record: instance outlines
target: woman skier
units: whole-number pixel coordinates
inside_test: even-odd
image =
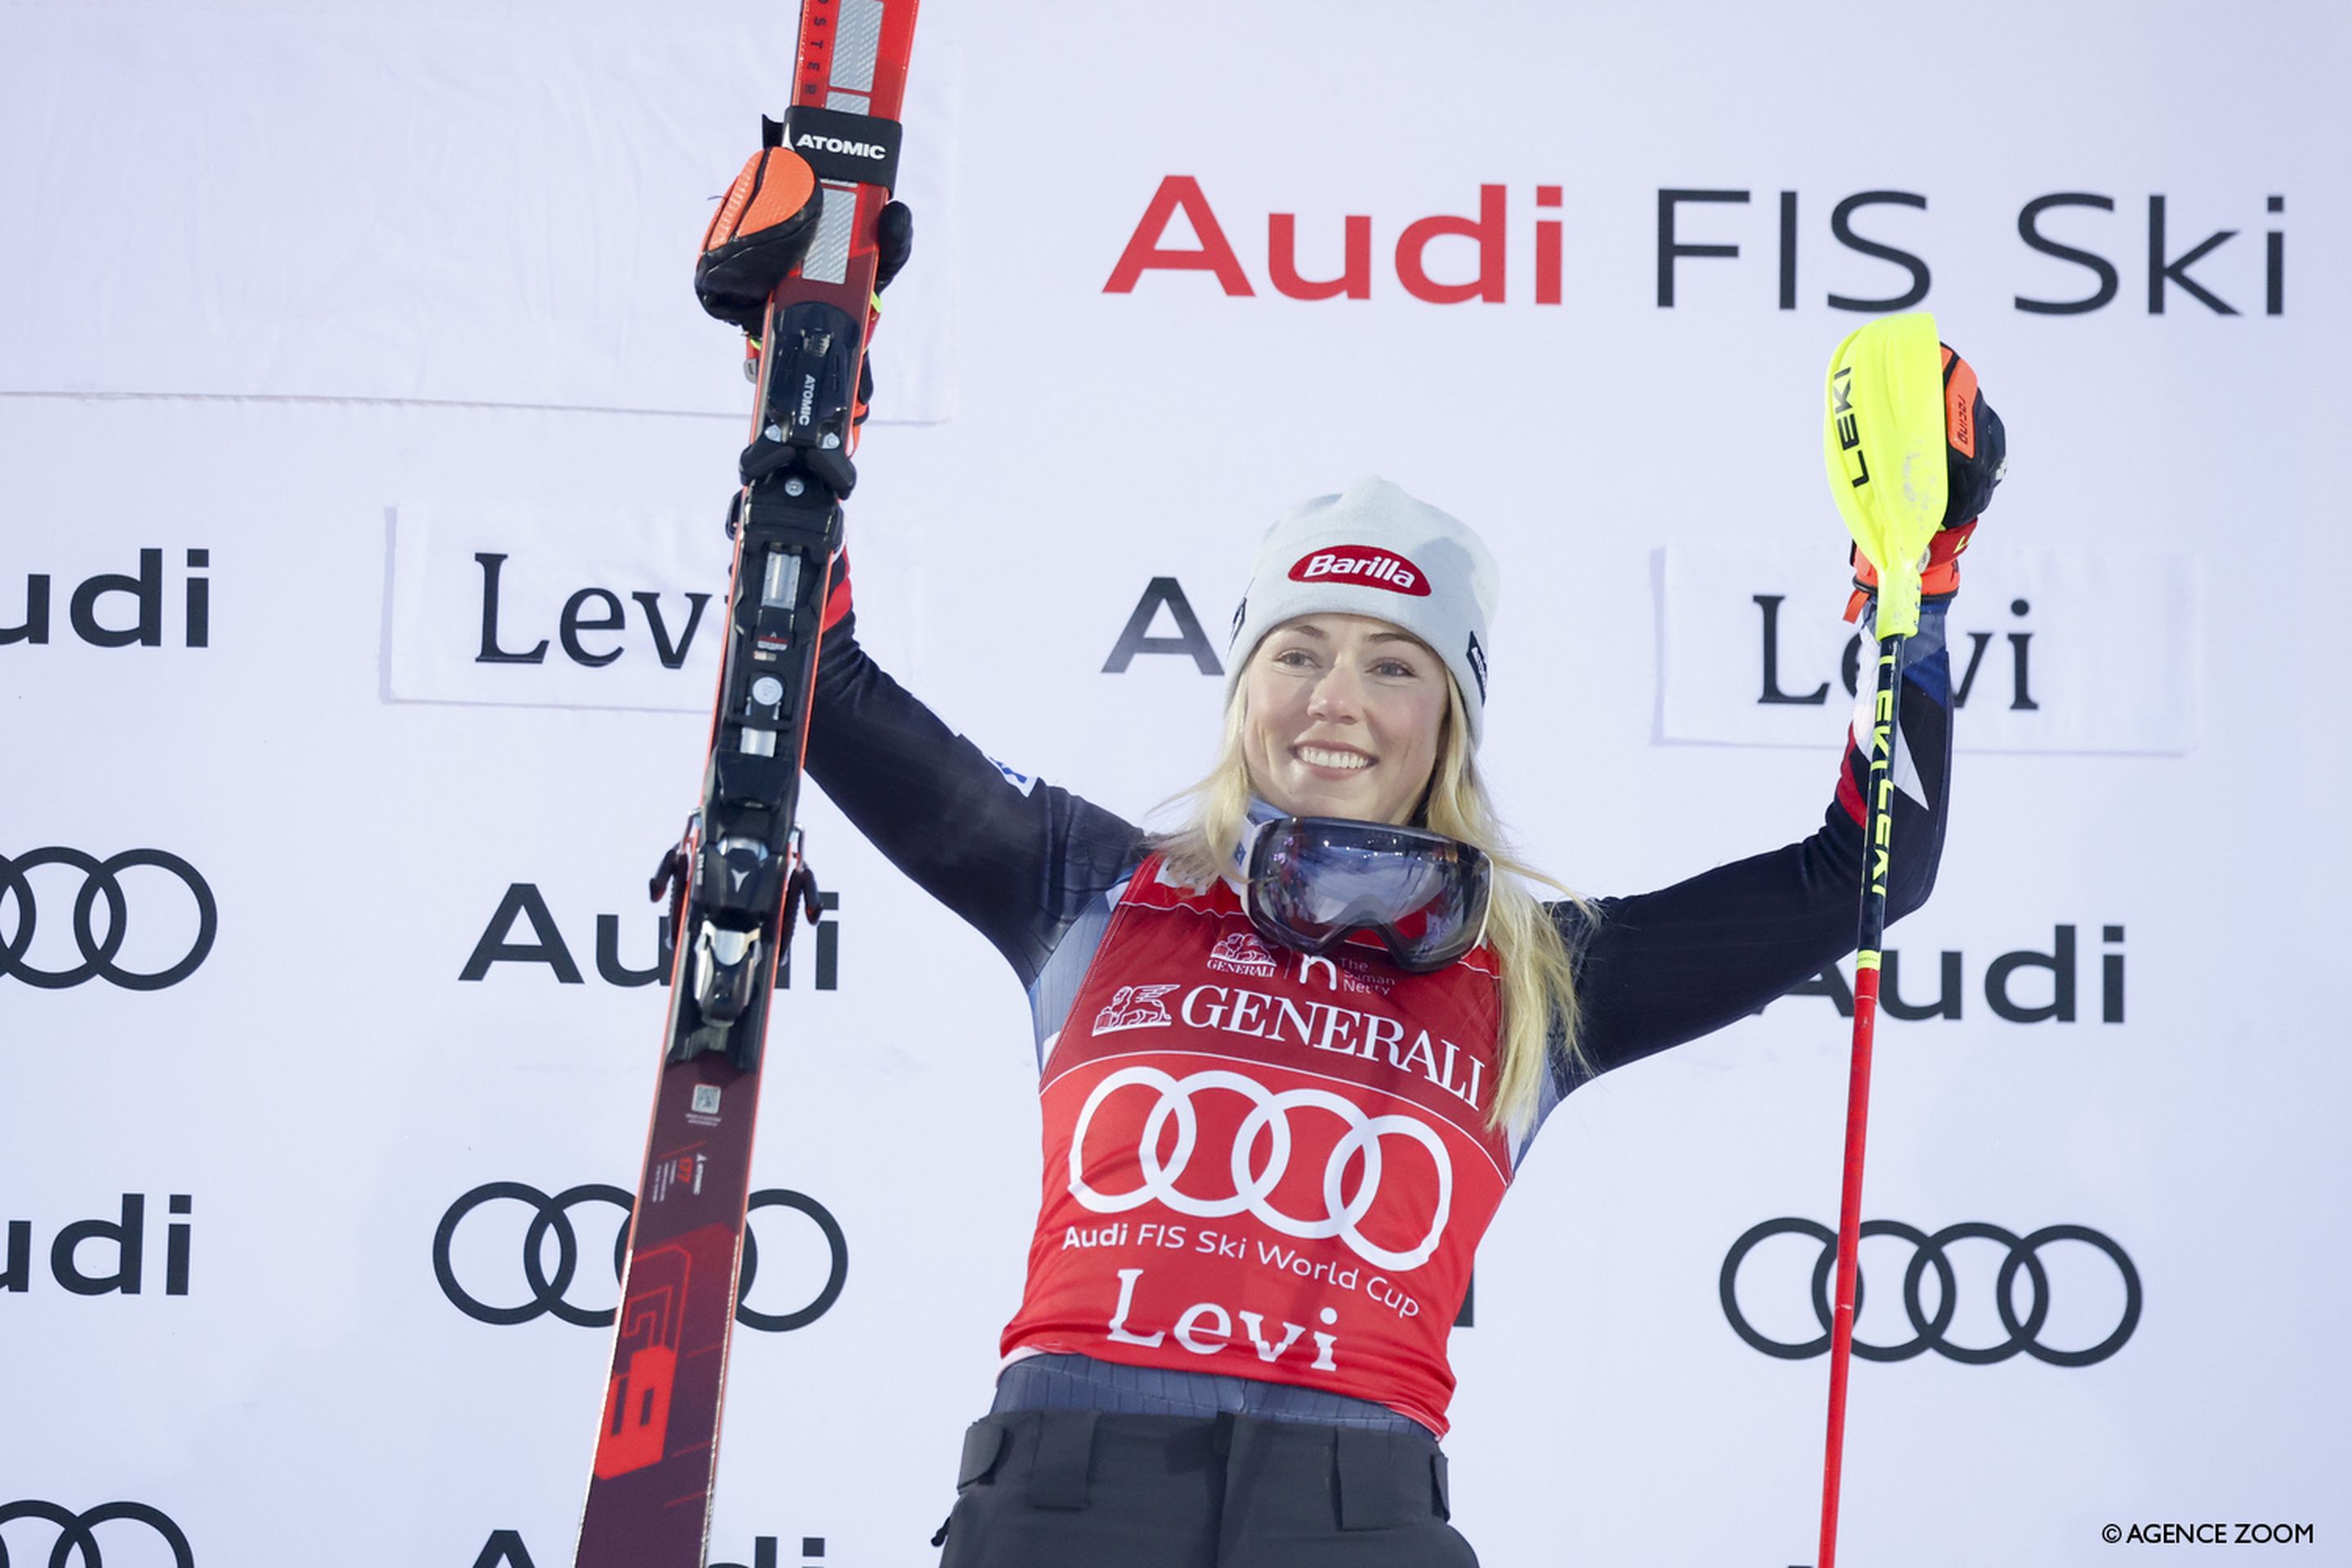
[[[1541,900],[1538,873],[1513,859],[1478,768],[1499,572],[1470,528],[1384,480],[1370,478],[1293,509],[1264,534],[1234,628],[1219,756],[1175,830],[1153,834],[1059,786],[1012,773],[947,727],[859,648],[844,563],[827,615],[804,765],[831,799],[900,870],[989,938],[1026,988],[1034,1021],[1043,1129],[1042,1194],[1022,1305],[1004,1331],[995,1402],[965,1436],[944,1567],[1475,1563],[1450,1521],[1444,1436],[1453,1381],[1445,1350],[1481,1237],[1545,1117],[1591,1077],[1745,1017],[1853,948],[1868,731],[1850,731],[1832,805],[1809,837],[1643,895]],[[1945,351],[1948,429],[1972,421],[1973,437],[1949,452],[1949,505],[1923,574],[1926,604],[1903,657],[1890,914],[1918,908],[1933,884],[1944,828],[1951,738],[1944,620],[1962,549],[2003,469],[2004,437],[1965,362]],[[880,235],[885,279],[904,262],[911,225],[893,206]],[[771,258],[731,285],[738,314],[779,275]],[[1876,575],[1860,558],[1853,613],[1867,604]],[[728,287],[704,287],[706,305],[726,315]]]

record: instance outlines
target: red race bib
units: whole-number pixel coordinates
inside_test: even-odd
[[[1049,1043],[1041,1082],[1045,1171],[1024,1299],[1003,1339],[1003,1352],[1075,1352],[1115,1363],[1241,1376],[1314,1387],[1385,1405],[1443,1435],[1454,1382],[1445,1344],[1468,1285],[1475,1250],[1510,1180],[1508,1141],[1485,1125],[1496,1085],[1499,999],[1494,955],[1483,946],[1441,973],[1412,976],[1389,965],[1378,946],[1317,959],[1264,942],[1224,883],[1199,891],[1162,883],[1156,856],[1134,873],[1062,1032]]]

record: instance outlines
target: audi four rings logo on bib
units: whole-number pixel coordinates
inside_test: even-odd
[[[1388,551],[1363,545],[1343,545],[1310,552],[1295,563],[1287,574],[1291,580],[1302,582],[1342,581],[1373,586],[1412,596],[1426,597],[1430,595],[1426,575],[1411,562]]]
[[[1409,1113],[1370,1115],[1339,1094],[1307,1087],[1274,1093],[1247,1075],[1213,1068],[1179,1079],[1149,1065],[1117,1069],[1095,1087],[1077,1113],[1069,1156],[1069,1192],[1096,1214],[1119,1214],[1155,1201],[1171,1211],[1202,1219],[1244,1215],[1298,1240],[1338,1237],[1368,1264],[1399,1272],[1418,1268],[1436,1252],[1450,1214],[1454,1180],[1451,1160],[1440,1134]],[[1134,1153],[1142,1182],[1129,1192],[1104,1193],[1088,1184],[1088,1132],[1100,1108],[1126,1089],[1151,1092],[1158,1097],[1142,1126]],[[1400,1228],[1395,1201],[1381,1210],[1382,1230],[1421,1234],[1417,1243],[1401,1251],[1381,1246],[1366,1236],[1359,1225],[1375,1211],[1383,1192],[1383,1142],[1394,1134],[1425,1148],[1436,1172],[1434,1197],[1424,1224],[1416,1213]],[[1225,1162],[1233,1190],[1230,1195],[1202,1196],[1180,1189],[1200,1140],[1195,1096],[1213,1091],[1240,1095],[1252,1106],[1233,1136]],[[1320,1215],[1293,1215],[1270,1200],[1290,1166],[1295,1142],[1292,1112],[1328,1113],[1341,1131],[1322,1159]],[[1174,1126],[1174,1145],[1164,1161],[1160,1151],[1171,1121]],[[1353,1193],[1347,1192],[1347,1174],[1361,1156]],[[1107,1162],[1111,1169],[1127,1168],[1124,1149]],[[1265,1147],[1265,1163],[1252,1169],[1261,1142]]]
[[[445,1296],[467,1316],[494,1326],[514,1326],[550,1314],[573,1326],[602,1328],[613,1325],[618,1305],[583,1306],[571,1300],[583,1245],[572,1223],[572,1212],[583,1204],[604,1204],[615,1210],[612,1270],[616,1286],[624,1269],[632,1194],[610,1184],[582,1184],[551,1194],[522,1183],[498,1181],[478,1185],[457,1199],[444,1214],[432,1240],[434,1274]],[[738,1284],[736,1321],[748,1328],[769,1332],[791,1331],[817,1321],[835,1303],[845,1285],[848,1260],[845,1237],[837,1221],[820,1202],[785,1188],[751,1193],[747,1208],[751,1215],[767,1207],[795,1210],[816,1226],[829,1258],[824,1281],[806,1303],[786,1313],[765,1311],[750,1303],[761,1254],[755,1231],[746,1220]],[[503,1201],[526,1205],[532,1214],[520,1238],[520,1278],[530,1297],[511,1306],[484,1301],[458,1280],[459,1228],[483,1206]],[[546,1254],[551,1243],[554,1253],[551,1268]]]
[[[49,845],[13,857],[0,855],[0,910],[15,915],[13,925],[0,928],[0,978],[11,977],[40,989],[64,989],[97,977],[127,990],[152,991],[175,984],[194,973],[208,955],[217,932],[217,909],[210,885],[184,858],[157,848],[132,848],[102,859],[83,850]],[[117,962],[130,935],[131,902],[120,874],[135,868],[154,868],[177,879],[194,903],[194,927],[183,946],[176,937],[169,943],[180,955],[159,969],[137,970]],[[45,967],[34,955],[34,942],[41,920],[31,872],[48,866],[65,866],[82,874],[69,910],[52,907],[51,921],[69,931],[79,963]],[[103,935],[98,931],[94,915],[102,901],[106,911]],[[142,900],[152,896],[152,879],[142,879]],[[161,954],[142,954],[148,962]]]
[[[56,1568],[101,1568],[105,1561],[99,1534],[103,1529],[106,1541],[121,1548],[131,1548],[137,1537],[145,1537],[170,1552],[173,1568],[194,1568],[194,1557],[186,1535],[168,1515],[148,1504],[125,1500],[110,1501],[76,1512],[49,1500],[21,1500],[0,1504],[0,1566],[11,1561],[10,1544],[14,1542],[19,1554],[13,1560]],[[161,1559],[152,1549],[114,1560],[160,1565]],[[54,1526],[58,1532],[52,1541],[37,1526],[20,1526],[21,1520]]]
[[[2067,1224],[2047,1226],[2023,1236],[1981,1221],[1958,1223],[1931,1234],[1899,1221],[1870,1220],[1860,1226],[1861,1237],[1894,1237],[1913,1248],[1900,1292],[1913,1337],[1895,1344],[1869,1344],[1855,1335],[1852,1353],[1866,1361],[1904,1362],[1930,1350],[1965,1364],[1988,1364],[2010,1359],[2021,1351],[2048,1364],[2067,1367],[2093,1365],[2116,1354],[2135,1331],[2142,1308],[2142,1282],[2128,1255],[2111,1237],[2087,1226]],[[1720,1302],[1732,1328],[1749,1346],[1778,1359],[1801,1360],[1825,1353],[1831,1343],[1830,1278],[1835,1267],[1837,1238],[1834,1229],[1810,1219],[1783,1217],[1763,1221],[1742,1235],[1727,1252],[1719,1277]],[[1793,1342],[1774,1339],[1756,1329],[1741,1308],[1737,1290],[1743,1266],[1759,1245],[1780,1234],[1801,1236],[1821,1244],[1811,1275],[1811,1309],[1822,1331],[1818,1337]],[[2120,1286],[2121,1304],[2105,1338],[2082,1349],[2054,1348],[2039,1340],[2053,1310],[2053,1287],[2042,1251],[2063,1241],[2084,1244],[2105,1257]],[[1957,1343],[1947,1334],[1962,1305],[1961,1283],[1949,1254],[1953,1243],[1972,1239],[1993,1242],[2005,1250],[1991,1283],[1991,1306],[2007,1338],[1980,1347]],[[2029,1286],[2030,1305],[2021,1317],[2013,1299],[2021,1275]],[[1934,1307],[1927,1304],[1923,1286],[1931,1271],[1937,1283]],[[1855,1308],[1858,1321],[1864,1302],[1862,1275],[1857,1273]],[[2101,1312],[2106,1297],[2095,1291]],[[1749,1306],[1761,1309],[1752,1293]]]

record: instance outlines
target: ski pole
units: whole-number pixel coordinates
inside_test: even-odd
[[[1869,746],[1852,1049],[1838,1242],[1818,1568],[1834,1568],[1848,1378],[1859,1289],[1858,1253],[1866,1124],[1891,851],[1898,690],[1904,641],[1917,629],[1921,589],[1919,566],[1944,516],[1948,496],[1939,339],[1932,316],[1918,312],[1874,320],[1848,336],[1832,355],[1826,386],[1824,454],[1833,496],[1856,544],[1876,568],[1879,581],[1874,624],[1878,653]]]
[[[1894,788],[1891,765],[1897,728],[1895,698],[1905,637],[1899,633],[1879,638],[1867,792],[1867,818],[1854,992],[1854,1008],[1832,1332],[1831,1370],[1818,1568],[1834,1568],[1847,1384],[1856,1304],[1861,1203],[1872,1058],[1880,983]]]

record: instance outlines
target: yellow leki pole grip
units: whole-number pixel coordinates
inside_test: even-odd
[[[1923,311],[1874,319],[1844,338],[1832,357],[1825,385],[1823,447],[1830,487],[1851,535],[1879,574],[1875,636],[1909,636],[1916,631],[1921,594],[1920,574],[1930,542],[1942,524],[1948,499],[1947,438],[1938,333],[1932,314]]]

